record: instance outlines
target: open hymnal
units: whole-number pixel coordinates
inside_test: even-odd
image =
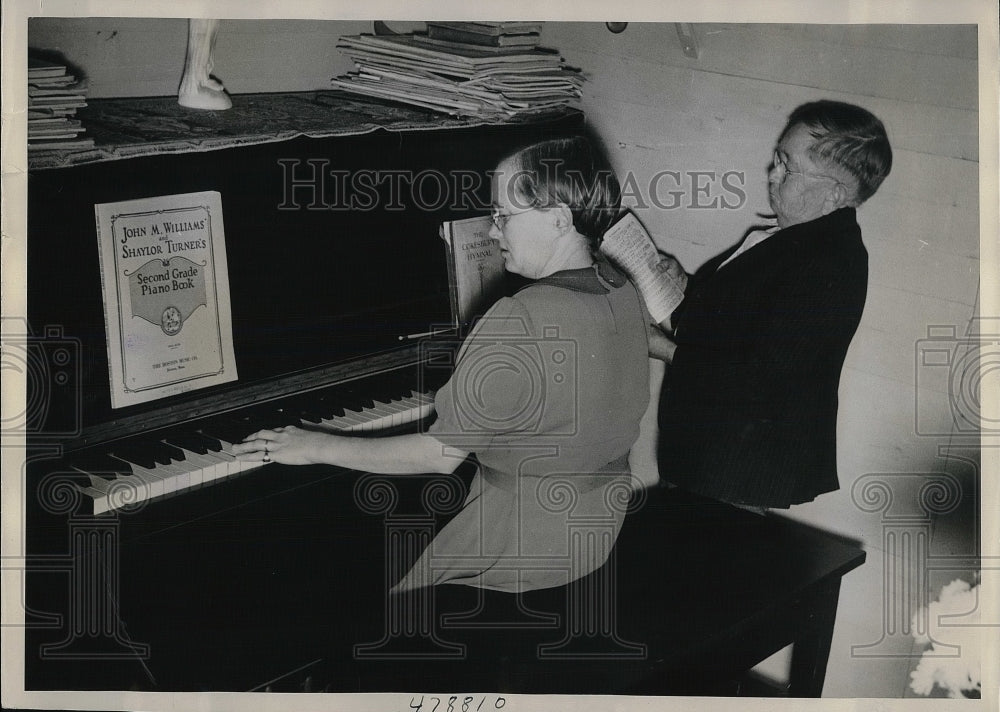
[[[605,233],[600,250],[629,275],[639,291],[653,320],[659,324],[668,318],[684,298],[684,284],[659,266],[660,256],[656,247],[645,228],[632,213],[627,213]]]
[[[216,192],[201,192],[95,205],[107,333],[112,407],[119,408],[235,380],[237,376],[234,354],[225,243],[220,195]]]
[[[447,258],[453,320],[455,326],[464,328],[487,310],[504,294],[505,286],[504,260],[500,252],[498,241],[488,235],[494,223],[489,215],[442,223],[441,235],[447,246]]]

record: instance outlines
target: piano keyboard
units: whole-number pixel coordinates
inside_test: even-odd
[[[418,421],[433,412],[433,393],[415,391],[400,384],[398,377],[381,383],[383,393],[363,396],[357,384],[342,384],[318,391],[289,397],[230,414],[214,417],[182,429],[169,429],[157,434],[104,444],[99,452],[92,451],[67,458],[72,469],[87,476],[89,483],[81,486],[82,493],[92,500],[94,515],[112,511],[219,482],[270,463],[240,461],[232,453],[233,444],[260,429],[291,425],[342,433],[374,432]],[[371,381],[358,382],[369,387]]]

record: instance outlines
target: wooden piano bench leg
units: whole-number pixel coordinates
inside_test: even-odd
[[[831,645],[839,597],[840,577],[832,577],[818,593],[810,619],[810,625],[794,643],[791,662],[788,694],[792,697],[821,697]]]

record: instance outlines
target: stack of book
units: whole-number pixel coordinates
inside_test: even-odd
[[[80,137],[85,130],[75,116],[77,109],[86,106],[86,90],[82,82],[68,72],[65,66],[29,56],[28,71],[28,147],[29,151],[78,149],[94,147],[93,139]]]
[[[431,46],[452,49],[456,48],[477,49],[494,53],[512,53],[539,46],[541,22],[432,22],[428,21],[426,35],[415,34],[414,38],[419,42]]]
[[[522,114],[549,110],[570,104],[579,98],[582,92],[583,77],[579,71],[565,66],[557,51],[531,46],[515,46],[514,50],[498,52],[488,47],[431,46],[423,35],[405,34],[380,36],[362,35],[341,37],[337,47],[354,61],[357,71],[331,79],[332,87],[349,92],[414,105],[453,115],[484,117],[512,117]],[[530,23],[477,23],[497,25],[537,26]]]

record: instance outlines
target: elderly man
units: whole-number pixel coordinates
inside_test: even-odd
[[[689,280],[671,257],[660,266],[683,291],[683,300],[651,344],[651,352],[669,364],[661,393],[659,459],[660,479],[717,499],[752,508],[786,507],[838,488],[836,465],[836,430],[839,379],[845,355],[861,316],[867,291],[867,256],[854,210],[874,193],[890,171],[892,152],[882,123],[865,109],[841,102],[817,101],[793,110],[776,146],[768,176],[770,205],[777,219],[777,226],[749,233],[742,243],[709,261]]]

